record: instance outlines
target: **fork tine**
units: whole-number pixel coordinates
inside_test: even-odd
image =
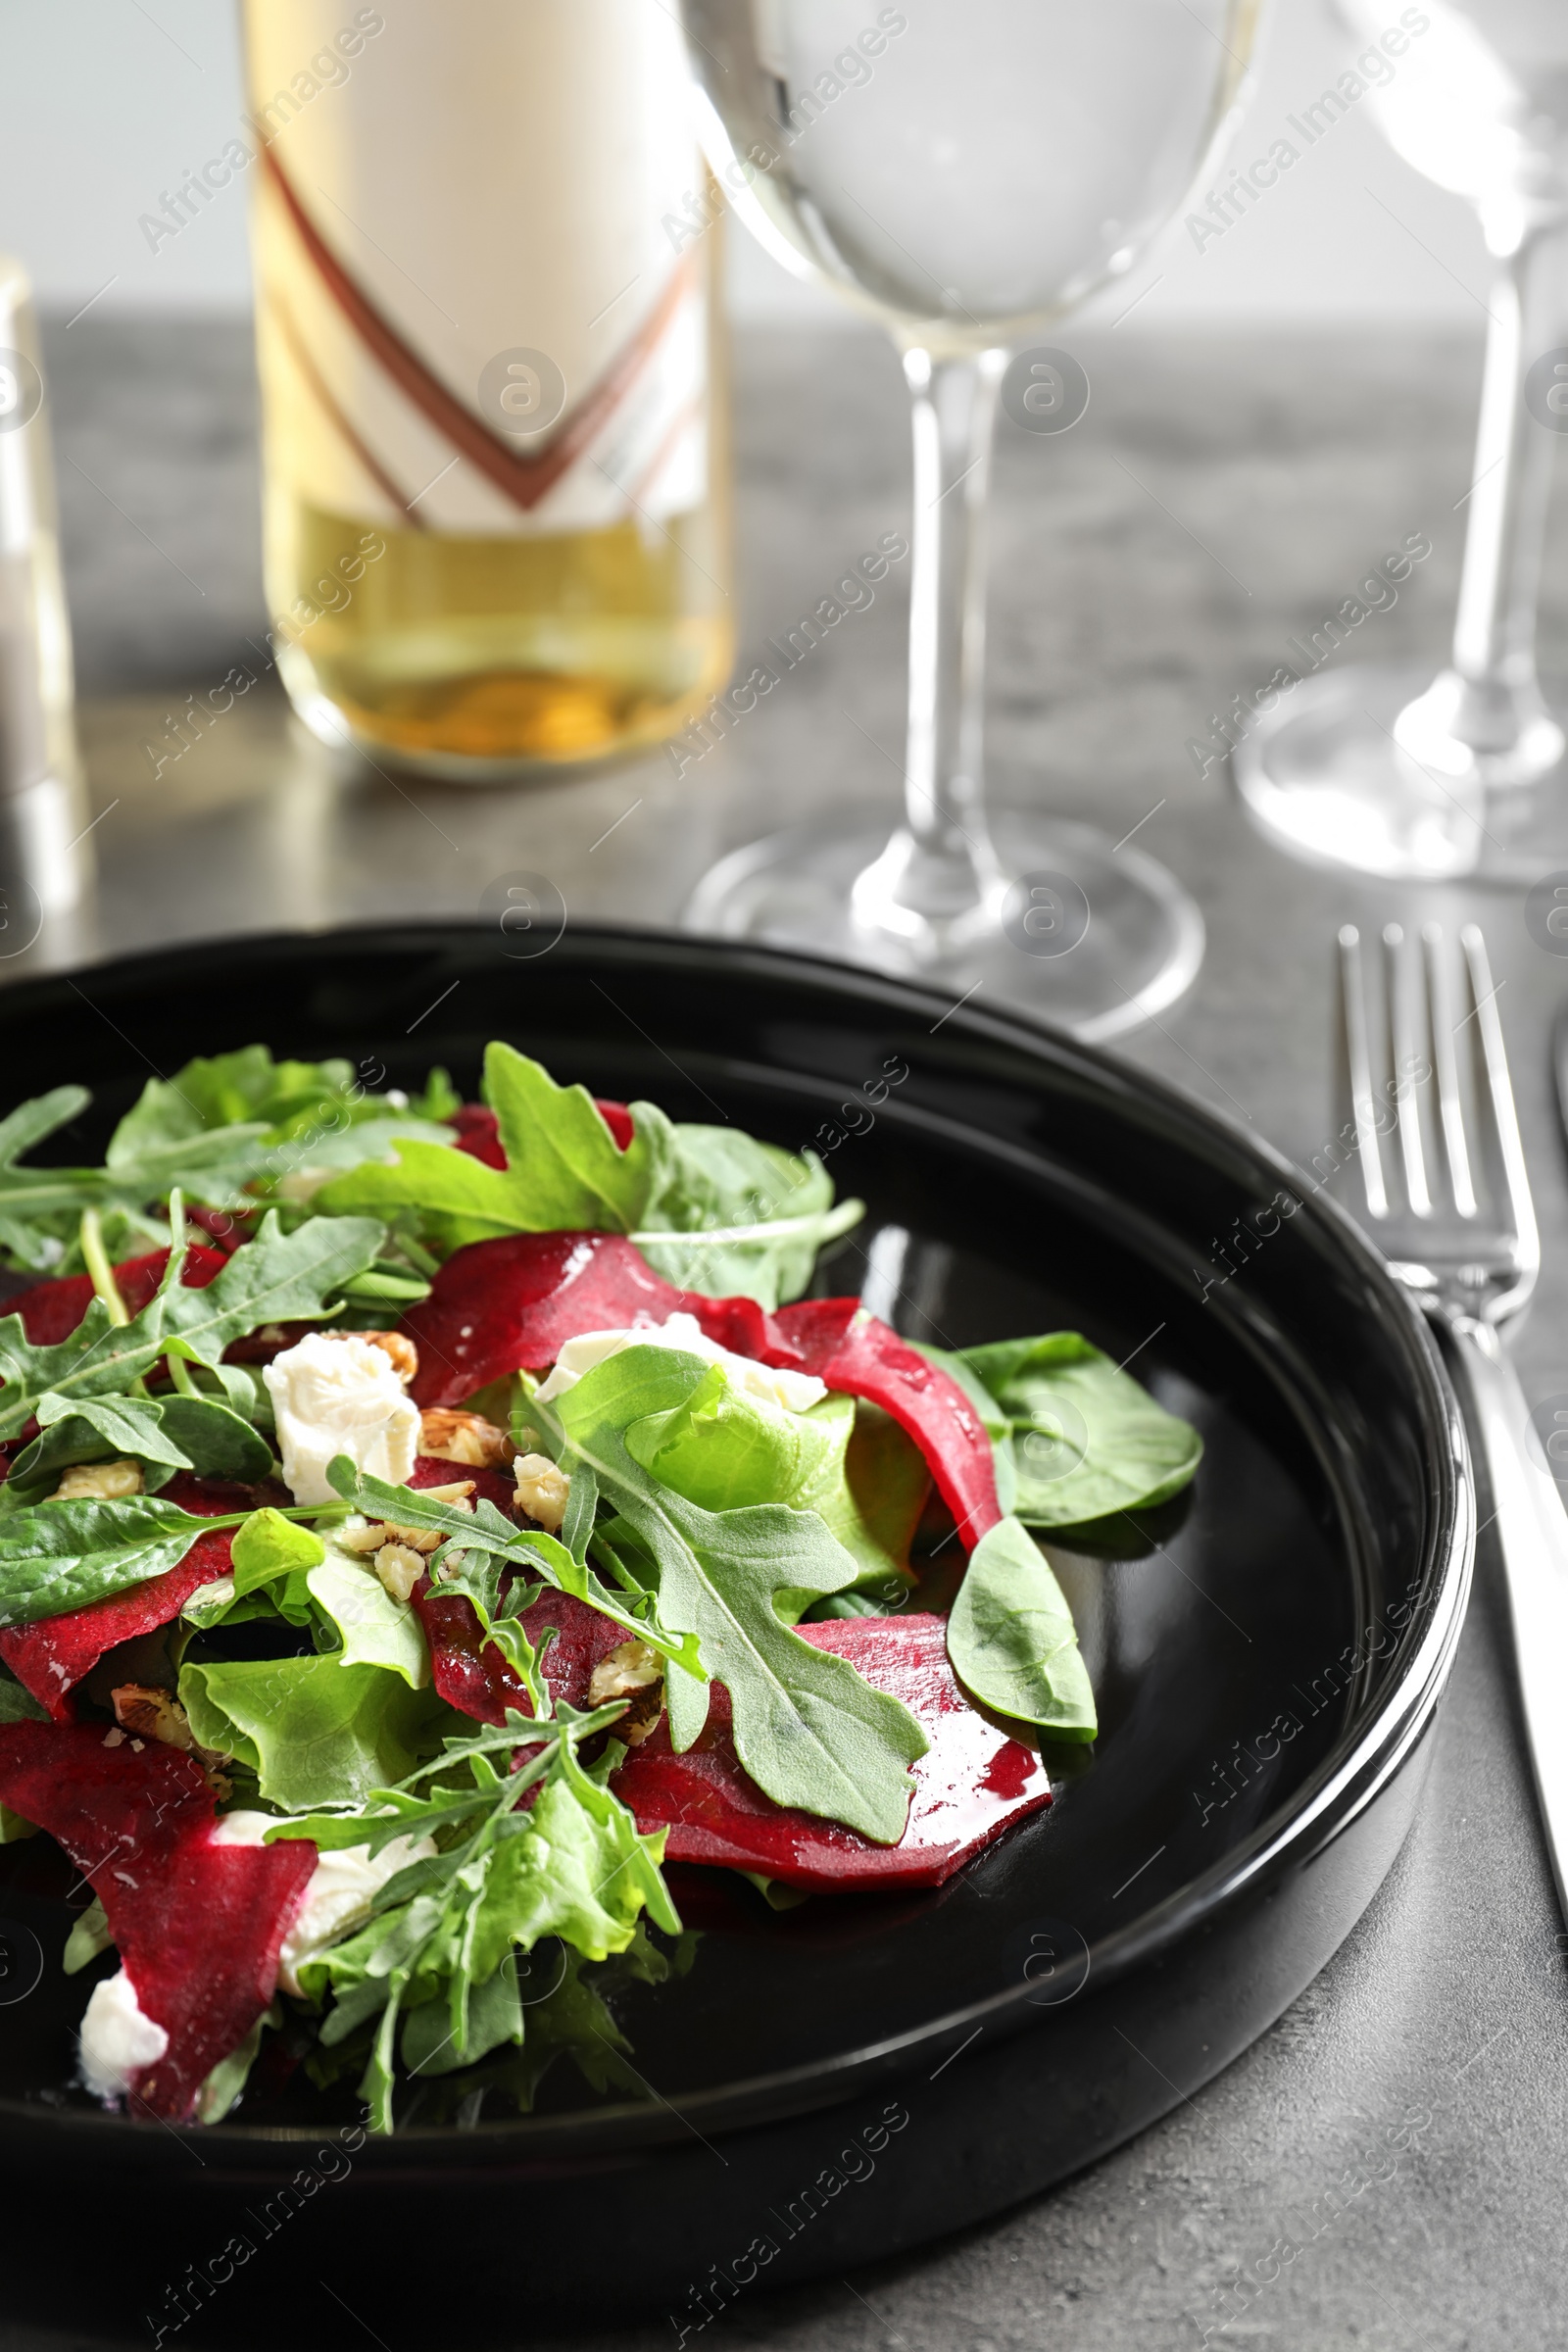
[[[1427,965],[1433,1063],[1438,1083],[1439,1113],[1456,1210],[1460,1216],[1473,1220],[1478,1214],[1478,1202],[1465,1133],[1459,1087],[1454,993],[1447,964],[1442,955],[1443,930],[1436,924],[1426,925],[1421,941]]]
[[[1389,1214],[1389,1200],[1381,1161],[1370,1054],[1370,1034],[1360,938],[1355,926],[1347,924],[1339,932],[1342,1005],[1358,1157],[1369,1215],[1382,1219]]]
[[[1391,922],[1383,932],[1386,965],[1386,1000],[1391,1045],[1390,1062],[1407,1199],[1411,1212],[1419,1217],[1430,1217],[1433,1204],[1428,1183],[1421,1130],[1419,1098],[1413,1086],[1405,1082],[1405,1074],[1424,1057],[1425,1032],[1429,1025],[1423,970],[1418,956],[1405,954],[1402,927]]]
[[[1540,1265],[1540,1243],[1523,1146],[1519,1130],[1506,1052],[1484,937],[1479,927],[1470,923],[1461,930],[1460,941],[1468,969],[1474,1017],[1479,1034],[1487,1081],[1487,1095],[1514,1223],[1518,1265],[1533,1275]]]

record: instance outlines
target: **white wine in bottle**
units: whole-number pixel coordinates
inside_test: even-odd
[[[260,372],[263,383],[267,586],[284,681],[299,711],[321,738],[460,779],[497,780],[642,750],[677,732],[722,682],[732,661],[724,399],[715,351],[717,237],[692,132],[685,53],[672,13],[656,0],[386,0],[351,11],[342,0],[248,0],[246,11]]]

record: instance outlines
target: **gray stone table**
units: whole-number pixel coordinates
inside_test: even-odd
[[[1038,441],[1004,426],[998,465],[990,745],[997,786],[1138,836],[1189,882],[1209,921],[1209,956],[1192,996],[1124,1051],[1306,1161],[1332,1133],[1330,955],[1339,922],[1480,915],[1493,949],[1543,1221],[1547,1271],[1516,1352],[1533,1398],[1568,1388],[1568,1184],[1548,1081],[1548,1033],[1568,998],[1568,966],[1530,944],[1518,896],[1369,887],[1288,863],[1254,839],[1216,767],[1200,777],[1184,746],[1234,694],[1268,677],[1290,635],[1317,622],[1399,536],[1425,531],[1435,552],[1337,659],[1440,658],[1452,606],[1480,366],[1477,347],[1356,339],[1138,341],[1129,327],[1081,344],[1095,402],[1073,435]],[[1410,2352],[1567,2344],[1568,1976],[1511,1695],[1498,1560],[1483,1536],[1476,1592],[1418,1823],[1388,1883],[1335,1959],[1270,2033],[1194,2101],[1060,2190],[912,2258],[778,2299],[744,2298],[706,2340],[822,2352],[1184,2349],[1209,2341]],[[265,685],[154,778],[169,714],[262,641],[251,371],[242,324],[84,320],[50,339],[68,553],[103,885],[95,920],[35,954],[88,957],[183,936],[472,909],[493,873],[543,866],[578,913],[666,922],[711,857],[791,815],[855,803],[894,810],[906,583],[897,574],[713,755],[678,781],[667,759],[533,791],[471,793],[332,770]],[[907,466],[898,369],[878,341],[853,333],[747,338],[737,355],[739,628],[743,652],[807,610],[884,529],[907,526]],[[1429,2116],[1392,2172],[1336,2208],[1335,2187],[1407,2109]],[[1568,612],[1562,528],[1555,527],[1543,632],[1560,650]],[[672,2341],[656,2327],[618,2333],[623,2352]]]

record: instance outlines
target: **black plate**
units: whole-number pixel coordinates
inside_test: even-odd
[[[347,1055],[408,1085],[437,1059],[471,1086],[485,1040],[504,1036],[595,1090],[817,1149],[871,1213],[818,1287],[859,1290],[906,1333],[955,1345],[1065,1326],[1083,1330],[1201,1427],[1208,1451],[1195,1491],[1111,1557],[1057,1551],[1099,1697],[1103,1735],[1049,1809],[929,1896],[812,1902],[777,1916],[728,1874],[677,1874],[689,1937],[667,1982],[609,1993],[627,2049],[618,2086],[597,2091],[569,2052],[555,2059],[527,2115],[488,2071],[431,2085],[395,2140],[360,2144],[350,2083],[318,2090],[299,2072],[204,2134],[108,2117],[67,2086],[85,1984],[58,1973],[71,1875],[41,1840],[0,1852],[11,1976],[0,1978],[0,2147],[13,2309],[126,2338],[222,2342],[342,2332],[342,2304],[387,2342],[475,2345],[637,2310],[672,2314],[677,2337],[738,2295],[914,2244],[1039,2189],[1125,2138],[1219,2070],[1280,2012],[1329,1957],[1378,1886],[1407,1827],[1467,1592],[1474,1518],[1459,1417],[1426,1329],[1349,1224],[1262,1145],[1156,1083],[1027,1026],[816,961],[675,938],[576,929],[531,960],[495,934],[442,924],[219,944],[31,982],[0,995],[5,1104],[71,1077],[95,1088],[95,1105],[58,1156],[85,1157],[153,1070],[263,1037],[279,1053]],[[73,2257],[89,2232],[101,2296]],[[583,2038],[588,2070],[603,2079],[606,2045]]]

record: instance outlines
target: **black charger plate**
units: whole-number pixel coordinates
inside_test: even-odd
[[[433,1060],[471,1086],[485,1040],[504,1036],[597,1091],[817,1149],[871,1213],[819,1276],[821,1290],[861,1289],[907,1334],[955,1345],[1060,1327],[1081,1329],[1201,1427],[1208,1452],[1193,1494],[1145,1527],[1056,1552],[1101,1703],[1102,1740],[1062,1782],[1057,1802],[928,1896],[812,1902],[777,1915],[728,1874],[676,1874],[692,1939],[666,1982],[610,1993],[628,2060],[607,2091],[559,2055],[526,2115],[489,2071],[430,2085],[394,2140],[363,2141],[350,2081],[321,2091],[299,2071],[204,2133],[107,2116],[68,2084],[86,1982],[58,1972],[66,1924],[86,1893],[42,1839],[0,1851],[0,2143],[11,2316],[119,2340],[242,2343],[343,2335],[344,2310],[387,2343],[476,2346],[648,2312],[691,2333],[735,2298],[924,2242],[1058,2180],[1191,2094],[1273,2020],[1331,1955],[1382,1880],[1409,1824],[1467,1591],[1474,1519],[1461,1421],[1426,1328],[1348,1221],[1263,1145],[1160,1085],[1026,1025],[818,961],[673,937],[574,928],[545,955],[498,932],[436,924],[219,943],[16,985],[0,996],[5,1102],[79,1078],[96,1102],[56,1156],[89,1157],[151,1072],[262,1037],[279,1054],[349,1055],[377,1083],[416,1083]]]

